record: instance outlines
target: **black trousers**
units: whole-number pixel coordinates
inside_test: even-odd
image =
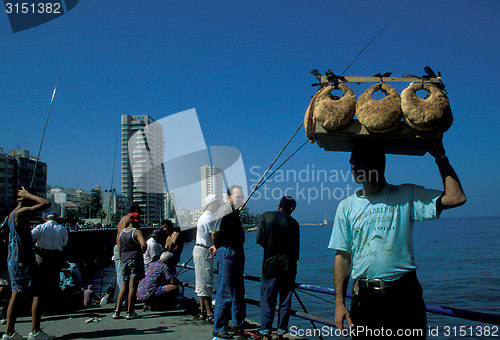
[[[368,287],[359,287],[358,294],[353,293],[350,313],[355,326],[354,328],[353,339],[394,339],[398,338],[425,339],[427,331],[427,321],[426,317],[425,304],[422,297],[422,288],[418,280],[414,271],[404,275],[390,286],[382,290],[378,290]]]

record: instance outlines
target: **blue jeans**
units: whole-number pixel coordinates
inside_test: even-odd
[[[218,332],[223,331],[228,324],[230,315],[232,316],[232,325],[236,327],[240,326],[244,321],[246,317],[246,310],[244,282],[243,276],[244,272],[245,259],[243,250],[235,250],[229,247],[222,246],[217,249],[216,259],[217,258],[219,274],[219,282],[216,296],[213,331]]]
[[[261,286],[261,329],[260,333],[263,335],[270,335],[272,330],[272,325],[274,317],[276,302],[279,294],[279,304],[277,326],[277,333],[279,336],[288,332],[288,324],[290,316],[291,304],[293,290],[295,279],[295,274],[283,273],[277,277],[266,279],[262,279]]]

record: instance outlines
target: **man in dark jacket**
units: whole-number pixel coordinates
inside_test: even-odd
[[[228,196],[227,201],[224,205],[220,207],[216,215],[214,230],[212,234],[213,243],[217,250],[216,255],[219,273],[219,283],[216,296],[214,315],[213,336],[225,339],[231,339],[233,338],[229,331],[228,327],[229,318],[232,318],[232,324],[236,331],[240,331],[247,327],[245,320],[246,316],[246,311],[244,281],[244,272],[245,258],[243,245],[245,241],[245,235],[239,215],[240,209],[244,199],[242,186],[234,185],[228,189]]]
[[[294,286],[300,247],[300,238],[299,223],[291,215],[297,204],[292,197],[284,196],[278,206],[278,211],[265,212],[259,220],[257,236],[257,243],[264,248],[264,255],[262,267],[261,300],[261,333],[264,340],[270,340],[276,302],[279,293],[280,300],[278,314],[277,339],[283,339],[283,334],[287,333],[290,314],[292,293]]]

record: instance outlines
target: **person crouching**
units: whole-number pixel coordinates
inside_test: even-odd
[[[149,306],[153,308],[156,306],[164,306],[170,302],[174,302],[175,297],[178,295],[178,282],[175,276],[176,272],[175,263],[176,259],[173,253],[164,251],[161,255],[160,259],[150,264],[146,272],[145,277],[139,284],[137,294],[137,298],[141,301],[145,303],[145,306]]]

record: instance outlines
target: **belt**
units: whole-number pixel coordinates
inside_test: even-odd
[[[370,288],[377,291],[380,291],[401,286],[407,284],[411,282],[418,282],[415,269],[412,271],[407,273],[398,279],[393,281],[385,281],[381,279],[356,279],[354,290],[356,288]]]
[[[357,282],[358,287],[371,288],[375,290],[383,290],[387,288],[390,288],[392,285],[390,281],[386,281],[379,279],[358,279]]]
[[[205,249],[209,249],[211,248],[207,246],[202,244],[197,243],[194,245],[205,248]]]

